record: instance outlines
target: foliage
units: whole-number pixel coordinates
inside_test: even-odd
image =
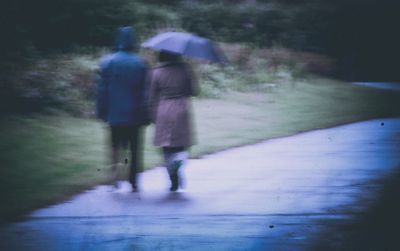
[[[197,2],[194,3],[190,2],[183,6],[182,15],[182,21],[184,28],[200,35],[228,42],[244,42],[261,46],[270,46],[274,43],[283,39],[284,31],[286,24],[285,14],[281,11],[272,5],[261,4],[255,5],[227,5],[220,1],[214,3],[208,4]]]
[[[30,64],[26,64],[20,74],[13,77],[12,88],[14,94],[7,94],[8,100],[3,102],[3,112],[12,110],[21,111],[32,111],[62,109],[79,116],[92,117],[95,94],[96,72],[100,58],[107,51],[99,50],[89,53],[85,50],[81,50],[85,53],[79,53],[44,57],[33,60]],[[230,91],[240,91],[245,92],[257,90],[268,90],[284,81],[291,81],[295,78],[300,78],[306,76],[307,72],[322,72],[325,68],[319,69],[325,65],[328,70],[331,62],[320,55],[309,53],[302,53],[283,48],[259,49],[251,47],[245,44],[220,44],[230,64],[225,65],[207,64],[193,60],[189,61],[193,65],[201,87],[201,96],[209,98],[220,98]],[[154,52],[142,49],[141,53],[151,65],[155,64]]]
[[[12,86],[13,94],[8,102],[3,103],[6,107],[1,107],[3,112],[21,111],[26,112],[38,111],[44,109],[48,111],[56,109],[61,109],[82,115],[88,115],[93,112],[93,108],[91,104],[94,97],[95,79],[95,68],[97,64],[97,57],[80,55],[69,55],[67,56],[60,56],[37,59],[32,63],[26,66],[20,75],[14,77],[14,81]]]
[[[299,76],[303,75],[307,73],[311,73],[324,75],[328,75],[332,73],[334,69],[333,63],[331,59],[323,55],[318,54],[309,52],[302,52],[296,51],[286,48],[277,47],[261,49],[260,52],[261,57],[268,59],[268,68],[273,71],[276,71],[279,67],[284,66],[290,67],[295,75]]]
[[[2,1],[0,8],[2,38],[0,42],[0,86],[2,90],[0,97],[3,101],[0,109],[2,113],[15,110],[36,110],[45,105],[51,107],[55,105],[62,105],[81,102],[80,90],[74,88],[78,78],[88,78],[86,67],[80,68],[73,61],[75,56],[57,56],[61,53],[73,51],[83,46],[87,48],[112,44],[112,34],[117,26],[131,24],[135,19],[131,9],[126,7],[128,0],[72,0],[68,1],[60,0],[40,0],[36,1],[22,0]]]
[[[57,49],[67,49],[77,45],[109,45],[112,32],[119,25],[132,23],[134,17],[131,10],[125,7],[128,1],[126,0],[72,0],[68,1],[58,0],[40,0],[36,1],[22,0],[9,2],[2,10],[4,20],[7,20],[5,34],[9,38],[1,48],[14,49],[30,46],[37,50],[42,51]]]
[[[33,59],[25,62],[24,66],[20,68],[19,72],[14,75],[11,80],[1,94],[3,101],[0,106],[0,111],[2,115],[10,113],[20,112],[24,113],[39,112],[54,112],[58,110],[63,110],[79,116],[92,116],[94,109],[93,104],[96,86],[96,74],[98,63],[101,53],[97,52],[96,54],[82,54],[54,55]]]
[[[310,1],[306,4],[289,4],[282,1],[271,1],[252,3],[245,1],[162,1],[96,0],[41,0],[37,1],[17,0],[4,5],[2,9],[2,19],[7,21],[1,26],[4,36],[10,39],[3,41],[1,48],[8,48],[1,53],[23,54],[27,51],[38,50],[39,52],[51,50],[63,51],[79,46],[103,46],[112,44],[112,35],[116,27],[124,25],[135,25],[139,36],[144,36],[161,27],[172,27],[179,28],[221,41],[247,43],[263,47],[271,46],[278,43],[285,47],[301,49],[324,48],[323,39],[326,33],[325,28],[329,27],[335,7],[327,1]]]
[[[393,62],[395,53],[390,48],[398,47],[395,40],[388,38],[383,31],[379,31],[380,37],[369,38],[369,26],[376,32],[379,27],[367,18],[374,15],[374,0],[367,0],[360,4],[357,0],[333,2],[328,0],[291,1],[281,0],[252,1],[240,0],[194,1],[176,0],[165,1],[157,0],[146,1],[116,0],[40,0],[36,1],[16,0],[1,3],[0,26],[4,39],[0,40],[0,84],[3,107],[1,113],[8,109],[21,110],[43,106],[60,106],[68,110],[85,110],[90,99],[93,95],[93,88],[87,85],[93,77],[91,69],[97,62],[99,48],[111,47],[115,28],[124,25],[134,25],[139,41],[165,30],[176,30],[192,32],[221,42],[225,42],[222,46],[230,61],[230,67],[198,66],[200,80],[204,83],[202,95],[209,97],[218,97],[228,89],[240,90],[244,91],[256,88],[255,84],[275,82],[280,78],[304,77],[308,72],[333,76],[339,71],[349,75],[356,64],[359,70],[368,68],[371,55],[380,60],[376,62]],[[394,8],[379,19],[383,22],[396,21]],[[390,63],[390,67],[375,68],[369,71],[384,74],[386,69],[394,71],[397,64]],[[79,58],[91,58],[89,68],[79,66]],[[368,41],[378,44],[385,53],[373,52]],[[380,4],[377,13],[381,15],[385,7]],[[69,56],[65,53],[76,53]],[[382,43],[390,44],[384,47]],[[74,109],[70,104],[76,104]],[[369,24],[364,28],[363,23]]]
[[[227,92],[232,91],[249,92],[257,90],[267,91],[282,83],[292,82],[307,77],[310,73],[323,74],[330,73],[333,69],[333,64],[329,58],[314,53],[298,52],[286,48],[276,47],[268,49],[262,49],[252,48],[247,45],[241,44],[222,44],[222,48],[226,55],[229,61],[228,65],[222,66],[194,63],[195,67],[201,86],[201,96],[211,98],[220,98]]]

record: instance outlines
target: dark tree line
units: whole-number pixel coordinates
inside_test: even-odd
[[[193,1],[200,3],[196,5],[192,3],[185,10],[182,15],[183,22],[187,29],[203,35],[231,42],[248,42],[260,47],[278,45],[302,51],[308,51],[327,55],[336,61],[337,68],[336,76],[350,80],[385,80],[400,81],[400,76],[397,62],[400,56],[400,37],[397,33],[397,27],[400,22],[400,2],[393,0],[300,0],[296,1],[284,0],[266,0],[250,1],[227,0],[217,3],[210,1],[208,6],[202,1]]]
[[[109,34],[114,30],[115,26],[132,23],[134,18],[129,9],[125,7],[128,2],[127,0],[47,0],[38,0],[34,1],[26,0],[14,0],[12,1],[2,2],[1,11],[1,29],[3,34],[1,44],[1,49],[3,54],[14,54],[15,57],[19,52],[22,53],[28,50],[46,51],[59,50],[66,50],[75,46],[98,46],[104,45],[110,42]]]
[[[85,46],[109,46],[112,42],[112,35],[116,27],[123,25],[134,25],[140,35],[146,32],[148,28],[171,24],[171,12],[175,17],[174,22],[190,32],[227,42],[243,42],[259,47],[282,46],[302,51],[309,51],[327,55],[336,60],[340,75],[349,78],[377,78],[381,77],[396,78],[396,65],[399,54],[398,45],[400,41],[397,35],[397,25],[400,21],[400,8],[397,0],[300,0],[296,1],[282,0],[221,0],[217,1],[175,0],[163,1],[157,0],[48,0],[15,0],[1,2],[0,25],[2,36],[0,43],[0,50],[2,71],[13,62],[42,53],[67,52],[74,48]]]

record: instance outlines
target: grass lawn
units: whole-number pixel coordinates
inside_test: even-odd
[[[333,126],[367,119],[400,116],[400,92],[393,92],[352,85],[325,79],[315,79],[282,84],[272,89],[260,86],[252,92],[228,92],[218,99],[195,99],[193,103],[194,119],[198,143],[191,151],[192,158],[227,148],[256,142],[267,139],[290,135],[305,131]],[[107,147],[107,127],[98,121],[62,115],[56,116],[33,115],[29,117],[11,116],[1,119],[0,129],[0,193],[2,200],[0,211],[0,219],[5,220],[22,215],[34,209],[65,199],[78,192],[97,184],[106,182],[108,152]],[[146,128],[145,167],[150,168],[162,163],[160,154],[151,144],[152,126]]]

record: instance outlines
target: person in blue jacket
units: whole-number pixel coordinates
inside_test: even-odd
[[[138,191],[138,173],[142,171],[142,145],[141,128],[149,123],[148,106],[148,90],[149,85],[147,80],[148,74],[148,68],[146,64],[140,57],[133,53],[135,45],[134,40],[134,31],[132,27],[122,27],[117,30],[114,53],[106,56],[101,60],[98,81],[97,112],[97,116],[109,124],[111,133],[111,152],[112,166],[111,168],[113,180],[117,177],[117,163],[119,163],[121,149],[125,149],[128,145],[130,148],[130,165],[129,180],[132,186],[132,191]]]

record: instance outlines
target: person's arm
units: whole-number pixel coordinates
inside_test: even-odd
[[[144,124],[146,125],[150,123],[151,119],[151,112],[150,97],[150,93],[151,77],[149,69],[147,65],[145,63],[143,70],[143,77],[142,81],[143,85],[142,99],[141,101],[143,114]]]
[[[150,92],[149,93],[149,104],[150,118],[153,123],[155,123],[157,108],[159,100],[159,91],[158,86],[157,79],[154,73],[156,72],[154,70],[150,70],[149,73]]]

